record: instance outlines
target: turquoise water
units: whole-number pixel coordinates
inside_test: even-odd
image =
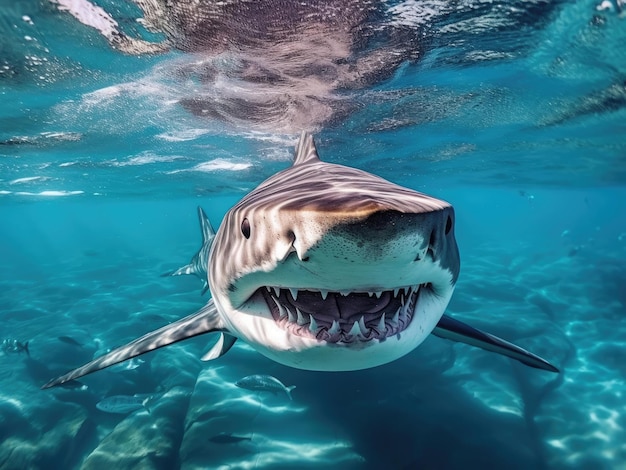
[[[0,338],[28,342],[30,353],[0,353],[0,467],[8,469],[131,468],[338,468],[438,468],[626,468],[626,270],[626,125],[626,31],[621,2],[399,2],[369,3],[363,18],[353,2],[332,18],[292,11],[285,3],[267,2],[291,56],[246,24],[262,25],[268,18],[244,2],[231,3],[199,28],[184,25],[185,14],[119,2],[73,2],[0,2]],[[300,130],[313,131],[322,160],[356,167],[453,203],[457,216],[456,234],[462,261],[461,275],[446,313],[538,353],[561,369],[560,375],[532,369],[495,354],[431,336],[408,356],[374,369],[341,373],[300,371],[274,363],[239,341],[228,355],[208,364],[199,360],[215,338],[201,336],[80,379],[87,388],[39,390],[46,381],[147,332],[198,310],[207,300],[194,276],[160,277],[163,273],[186,264],[201,244],[196,208],[202,205],[216,228],[229,208],[264,179],[289,165]],[[251,374],[269,374],[296,388],[292,398],[240,389],[234,382]],[[95,407],[106,396],[154,395],[149,407],[126,414],[108,414]],[[225,18],[236,18],[225,29],[204,42],[193,41]],[[218,442],[221,434],[247,438],[238,442]],[[350,40],[336,32],[351,21]],[[305,2],[314,11],[323,2]]]

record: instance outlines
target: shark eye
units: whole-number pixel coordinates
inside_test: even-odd
[[[247,218],[244,218],[243,222],[242,220],[241,229],[242,233],[246,239],[249,239],[251,231],[250,230],[250,224]]]

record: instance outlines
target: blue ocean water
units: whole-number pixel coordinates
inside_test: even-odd
[[[28,342],[29,354],[8,351],[0,355],[0,469],[196,468],[273,469],[626,468],[626,138],[626,18],[622,1],[532,2],[427,1],[351,2],[207,2],[37,1],[0,2],[0,339]],[[302,371],[274,363],[239,341],[227,355],[209,364],[199,360],[215,338],[203,335],[85,377],[80,388],[40,390],[48,380],[145,333],[197,311],[208,299],[197,277],[160,275],[187,263],[201,243],[196,207],[203,206],[215,228],[231,206],[270,175],[289,166],[300,130],[313,131],[322,160],[356,167],[453,203],[457,216],[456,235],[461,255],[461,275],[446,313],[542,355],[562,371],[558,374],[529,368],[505,357],[431,336],[407,357],[373,369],[338,373]],[[295,388],[292,398],[240,389],[234,383],[251,374],[268,374]],[[108,414],[95,407],[105,396],[152,396],[147,406],[125,414]]]

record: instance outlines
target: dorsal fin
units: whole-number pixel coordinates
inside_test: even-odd
[[[203,240],[203,244],[208,242],[212,242],[213,238],[214,238],[216,233],[211,224],[206,214],[202,208],[198,205],[198,215],[201,227],[202,234]]]
[[[298,142],[296,146],[296,154],[295,159],[293,165],[295,166],[305,164],[318,162],[320,161],[315,145],[312,135],[305,131],[303,131]]]

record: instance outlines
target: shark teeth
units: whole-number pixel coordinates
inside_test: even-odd
[[[377,331],[380,333],[384,333],[386,329],[385,322],[385,314],[383,311],[383,313],[379,320],[377,325],[376,326]]]
[[[375,339],[382,341],[387,338],[396,337],[409,325],[416,310],[420,289],[429,285],[421,285],[378,291],[363,291],[355,292],[345,291],[309,290],[305,294],[295,288],[268,287],[261,289],[276,322],[293,334],[331,343],[352,343],[369,341]],[[328,311],[323,304],[318,304],[314,311],[309,310],[307,303],[313,293],[318,293],[317,302],[325,301],[332,302],[332,307],[328,303]],[[354,315],[354,309],[350,307],[350,300],[352,295],[359,306],[365,304],[364,313],[359,316]],[[372,306],[367,307],[367,298]]]
[[[356,336],[361,334],[361,330],[359,325],[357,321],[355,321],[351,329],[348,333],[348,336]]]
[[[297,319],[297,323],[302,326],[303,324],[304,326],[307,322],[307,321],[301,311],[297,308],[296,307]]]
[[[401,306],[400,308],[398,308],[390,322],[390,323],[394,328],[397,327],[401,310],[402,310]]]
[[[364,337],[369,331],[366,327],[364,322],[364,318],[365,317],[361,316],[358,322],[358,324],[362,335],[363,333]]]
[[[287,311],[288,310],[279,303],[276,299],[270,296],[270,297],[274,302],[277,307],[279,314],[279,318],[282,319],[288,316]]]
[[[290,309],[286,309],[288,314],[288,320],[290,323],[294,323],[297,321],[296,317],[292,312]]]

